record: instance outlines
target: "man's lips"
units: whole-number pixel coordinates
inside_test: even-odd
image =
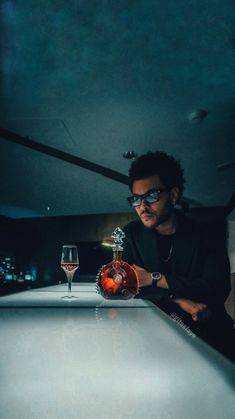
[[[145,213],[147,212],[143,213],[140,215],[141,219],[146,220],[147,220],[154,217],[154,214],[150,213]]]

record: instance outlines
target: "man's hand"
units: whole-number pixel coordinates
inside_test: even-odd
[[[195,302],[191,300],[183,298],[176,298],[172,300],[182,309],[182,310],[191,315],[193,320],[197,322],[199,313],[203,311],[207,306],[204,304]],[[153,285],[152,284],[152,282],[151,273],[147,271],[139,266],[134,264],[133,267],[136,273],[139,284],[140,287],[144,287]],[[164,275],[163,274],[161,278],[157,283],[157,287],[168,289],[168,284]]]
[[[133,267],[136,273],[137,277],[140,287],[151,286],[152,284],[152,280],[151,273],[147,271],[139,266],[134,264]],[[168,288],[168,284],[164,275],[163,274],[161,278],[158,282],[157,285],[158,287],[167,289]]]
[[[198,314],[202,311],[207,307],[205,304],[198,303],[190,300],[188,299],[181,298],[177,298],[172,300],[184,311],[191,315],[193,320],[196,321],[198,320]]]
[[[139,266],[134,264],[133,267],[137,276],[137,277],[139,284],[140,287],[143,287],[152,285],[152,282],[151,273],[150,273],[144,269],[140,267]]]

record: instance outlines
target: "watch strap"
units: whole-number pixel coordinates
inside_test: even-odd
[[[152,285],[156,285],[159,280],[161,279],[162,275],[160,272],[153,272],[152,274],[151,272]]]

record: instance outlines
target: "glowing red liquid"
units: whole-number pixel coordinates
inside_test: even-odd
[[[137,277],[135,272],[133,268],[127,263],[121,260],[114,260],[107,265],[103,267],[98,277],[98,284],[99,292],[107,299],[129,299],[135,296],[138,292],[139,287]]]
[[[79,264],[78,263],[64,262],[62,263],[61,264],[61,268],[62,268],[66,271],[71,272],[75,271],[79,266]]]

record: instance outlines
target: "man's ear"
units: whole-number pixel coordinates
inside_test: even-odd
[[[172,188],[170,192],[170,195],[173,206],[174,205],[176,204],[178,200],[180,195],[180,191],[178,187],[176,186]]]

